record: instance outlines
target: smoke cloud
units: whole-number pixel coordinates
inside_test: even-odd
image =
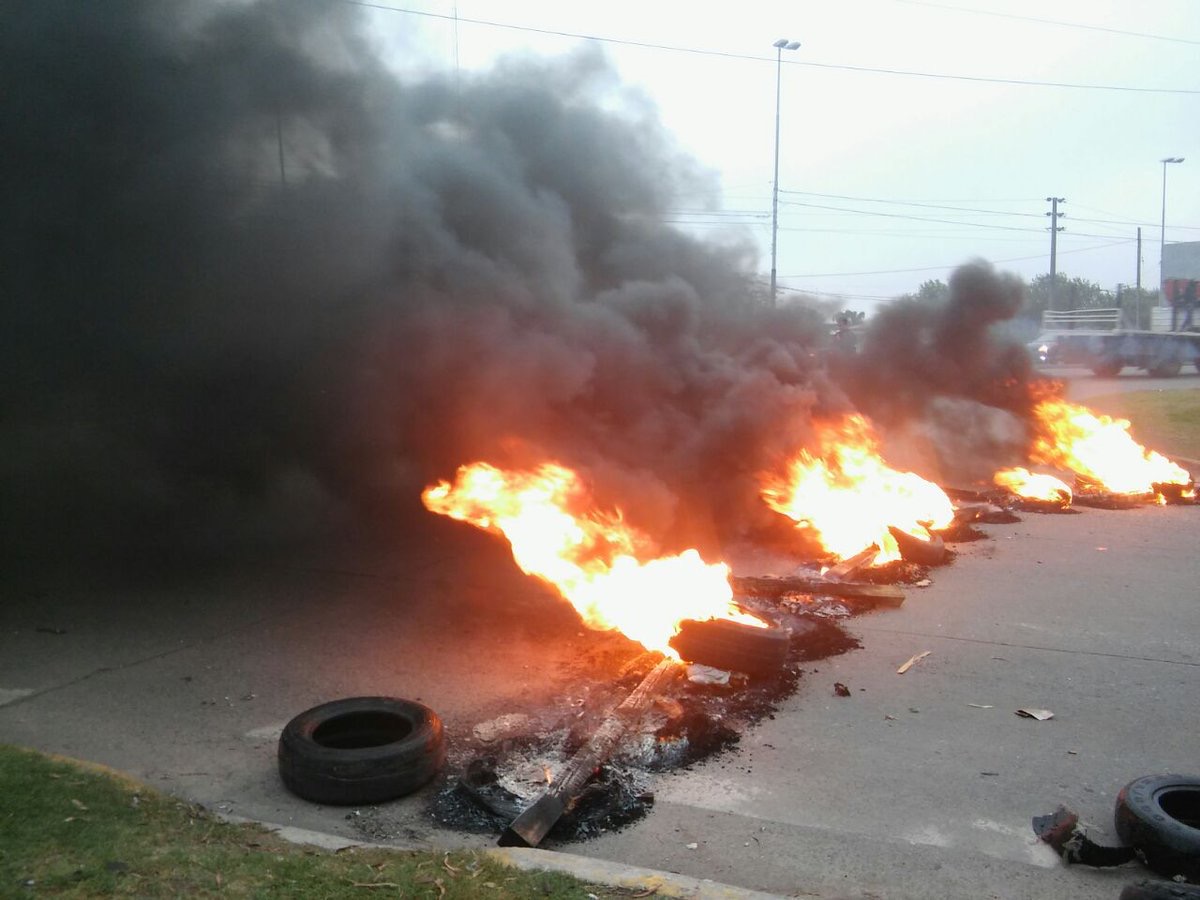
[[[987,262],[977,261],[959,267],[950,275],[948,298],[940,304],[907,298],[891,303],[872,318],[858,354],[837,361],[836,376],[854,403],[896,439],[921,446],[926,476],[949,480],[988,480],[997,469],[1025,461],[1029,424],[1037,396],[1047,390],[1034,373],[1026,348],[994,327],[1015,317],[1024,301],[1024,286],[1016,275],[998,272]]]
[[[713,191],[702,170],[677,152],[649,108],[623,91],[598,51],[554,61],[508,60],[486,74],[401,80],[376,58],[355,6],[309,0],[215,3],[151,0],[96,4],[45,0],[6,13],[0,28],[0,144],[4,151],[0,282],[7,314],[0,340],[8,374],[0,388],[0,534],[8,554],[173,551],[223,554],[354,532],[365,523],[411,521],[422,485],[476,459],[517,466],[552,457],[586,471],[601,502],[615,504],[667,545],[717,547],[772,517],[757,499],[757,473],[804,440],[814,406],[828,401],[811,352],[824,335],[815,311],[763,306],[749,246],[699,241],[663,223],[677,194]]]

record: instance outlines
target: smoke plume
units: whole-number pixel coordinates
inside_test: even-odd
[[[703,171],[676,151],[646,104],[632,101],[598,51],[554,61],[508,60],[485,74],[405,80],[376,59],[356,6],[312,0],[212,3],[166,0],[89,3],[47,0],[9,10],[0,26],[0,141],[6,202],[0,208],[6,326],[0,333],[7,374],[0,389],[0,534],[8,553],[104,553],[172,549],[224,553],[352,532],[363,523],[406,521],[423,484],[477,458],[515,466],[552,457],[587,471],[598,496],[668,543],[714,547],[768,514],[757,499],[757,472],[803,440],[820,387],[810,352],[821,336],[817,315],[802,308],[768,309],[756,294],[749,247],[699,241],[663,223],[678,192],[713,192]]]
[[[942,303],[903,298],[890,304],[873,317],[857,355],[839,360],[835,372],[853,402],[896,438],[905,437],[924,447],[926,477],[987,481],[997,469],[1024,461],[1033,404],[1044,389],[1034,374],[1028,353],[1022,345],[993,327],[1014,318],[1024,301],[1023,283],[1013,274],[996,272],[987,262],[977,261],[959,267],[950,275],[948,298]]]

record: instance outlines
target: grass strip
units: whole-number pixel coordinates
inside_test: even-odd
[[[221,822],[203,810],[102,768],[0,744],[0,897],[49,896],[68,898],[117,897],[382,898],[552,898],[559,900],[632,896],[628,890],[587,884],[561,873],[519,871],[472,852],[436,853],[354,848],[333,852],[288,843],[261,827]]]
[[[1165,455],[1177,455],[1193,459],[1200,459],[1200,390],[1164,389],[1107,394],[1089,398],[1084,403],[1091,409],[1116,417],[1127,419],[1131,422],[1131,433],[1138,442]]]

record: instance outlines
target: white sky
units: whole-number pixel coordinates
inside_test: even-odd
[[[1027,278],[1049,271],[1048,195],[1066,198],[1058,245],[1058,273],[1083,277],[1109,288],[1136,282],[1137,226],[1142,225],[1142,286],[1157,286],[1164,156],[1186,157],[1185,163],[1167,166],[1166,241],[1200,241],[1200,0],[828,0],[822,3],[755,0],[705,6],[673,0],[606,0],[602,3],[520,0],[378,0],[379,4],[448,18],[372,9],[370,15],[385,46],[404,47],[408,65],[479,70],[509,51],[556,57],[578,48],[581,39],[519,30],[527,28],[596,36],[626,84],[646,94],[681,147],[720,177],[724,214],[679,214],[709,235],[730,227],[752,235],[761,247],[764,278],[770,267],[770,217],[775,125],[776,38],[799,40],[801,49],[783,53],[778,266],[780,286],[844,297],[848,306],[862,309],[940,277],[968,258],[981,257]],[[853,71],[831,65],[987,78],[1191,91],[1164,93],[1031,86]],[[713,52],[695,53],[631,46],[621,40]],[[423,59],[411,59],[414,36]],[[470,23],[469,18],[521,28]]]

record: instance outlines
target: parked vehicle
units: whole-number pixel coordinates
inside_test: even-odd
[[[1178,374],[1184,365],[1200,366],[1200,331],[1172,331],[1171,308],[1153,309],[1149,330],[1128,327],[1119,308],[1046,311],[1043,315],[1041,334],[1031,348],[1047,347],[1044,361],[1087,366],[1098,376],[1113,377],[1127,367],[1139,368],[1156,377],[1170,377]]]

